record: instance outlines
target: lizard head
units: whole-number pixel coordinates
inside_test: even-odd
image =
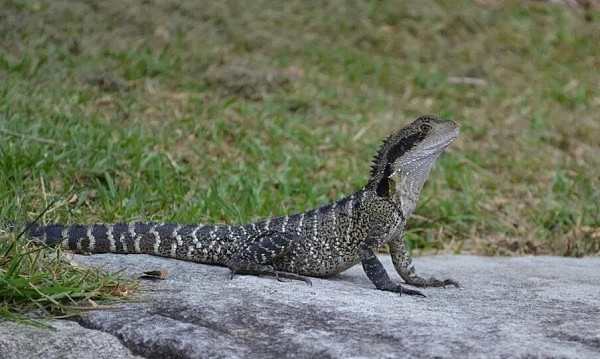
[[[374,159],[371,176],[368,186],[375,190],[379,197],[390,197],[404,204],[408,201],[407,196],[416,203],[421,189],[436,159],[459,135],[459,125],[452,121],[440,119],[432,115],[425,115],[389,136],[380,147]]]

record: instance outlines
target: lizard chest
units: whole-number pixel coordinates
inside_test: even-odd
[[[341,211],[336,211],[330,207],[325,210],[304,213],[298,218],[290,218],[290,227],[296,230],[300,240],[292,245],[289,252],[275,263],[278,268],[296,273],[314,276],[329,276],[345,270],[359,262],[359,246],[365,240],[373,221],[372,214],[366,208],[354,208]],[[379,246],[383,245],[395,234],[403,230],[403,221],[400,214],[396,211],[388,209],[385,213],[383,223],[379,222],[384,228],[383,234],[379,239]]]

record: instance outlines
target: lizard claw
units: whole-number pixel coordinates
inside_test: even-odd
[[[426,295],[419,291],[406,288],[399,286],[399,293],[402,294],[418,296],[422,296],[422,297],[426,298]]]
[[[451,285],[455,287],[456,288],[460,288],[459,283],[451,279],[447,279],[442,281],[442,287],[444,287],[444,289],[447,285]]]
[[[392,292],[397,293],[401,295],[403,294],[410,295],[426,297],[422,292],[404,287],[403,286],[399,284],[395,284],[391,282],[389,282],[376,287],[378,288],[377,289],[384,291]]]
[[[280,271],[274,271],[274,274],[277,279],[277,280],[282,281],[283,278],[293,280],[298,280],[303,282],[312,287],[312,283],[310,279],[306,277],[298,275],[293,273]]]
[[[456,288],[460,288],[459,284],[455,281],[451,279],[440,280],[434,277],[432,277],[423,285],[425,286],[438,287],[442,286],[441,287],[445,288],[446,286],[451,285],[455,287]]]
[[[440,280],[434,277],[427,279],[417,276],[411,276],[405,279],[405,283],[412,286],[421,287],[440,287],[453,286],[456,288],[460,288],[459,283],[451,279]]]
[[[236,273],[236,271],[232,269],[231,268],[229,278],[231,281],[234,277]]]

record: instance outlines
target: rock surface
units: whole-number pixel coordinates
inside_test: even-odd
[[[84,359],[141,358],[122,345],[118,339],[110,334],[84,328],[75,322],[64,320],[45,321],[55,329],[44,329],[12,322],[0,322],[0,358],[5,359],[39,358],[52,359]]]
[[[404,296],[375,290],[359,266],[330,279],[314,279],[312,288],[301,282],[279,282],[273,279],[243,276],[228,280],[228,269],[143,255],[107,255],[75,256],[79,262],[112,270],[125,268],[128,275],[152,269],[167,269],[170,275],[166,281],[144,281],[146,302],[124,304],[122,310],[93,312],[75,322],[53,321],[55,332],[4,322],[0,324],[0,358],[32,357],[130,358],[134,355],[155,358],[171,357],[186,358],[264,358],[287,357],[315,358],[476,357],[559,357],[596,358],[600,356],[600,258],[519,257],[515,258],[498,258],[463,256],[416,258],[416,267],[421,274],[455,278],[463,288],[434,288],[422,290],[429,298]],[[390,273],[394,273],[391,261],[382,256],[384,264]]]

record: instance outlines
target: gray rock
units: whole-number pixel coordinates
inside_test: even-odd
[[[82,359],[97,359],[101,358],[112,359],[140,358],[140,356],[134,355],[113,336],[107,333],[87,329],[74,322],[65,320],[52,320],[45,322],[54,328],[52,329],[41,328],[10,322],[0,322],[0,358],[5,359],[41,358]]]
[[[80,262],[113,270],[124,268],[128,275],[154,269],[166,269],[170,273],[167,280],[142,282],[147,289],[141,294],[149,300],[124,305],[122,310],[93,312],[78,320],[83,332],[97,330],[99,338],[109,332],[135,354],[150,357],[204,358],[208,357],[239,358],[311,357],[357,358],[434,357],[562,357],[597,358],[600,354],[600,258],[521,257],[517,258],[498,258],[463,256],[416,258],[416,267],[422,274],[459,280],[463,288],[424,288],[428,298],[404,296],[375,290],[359,266],[331,279],[314,279],[312,288],[301,282],[279,282],[273,279],[238,275],[231,281],[225,268],[141,255],[112,255],[74,256]],[[393,273],[392,261],[384,257],[383,261],[389,272]],[[0,332],[6,332],[6,323],[1,323]],[[85,350],[77,342],[70,347]],[[5,344],[0,339],[0,358]],[[73,337],[68,330],[63,336]]]

